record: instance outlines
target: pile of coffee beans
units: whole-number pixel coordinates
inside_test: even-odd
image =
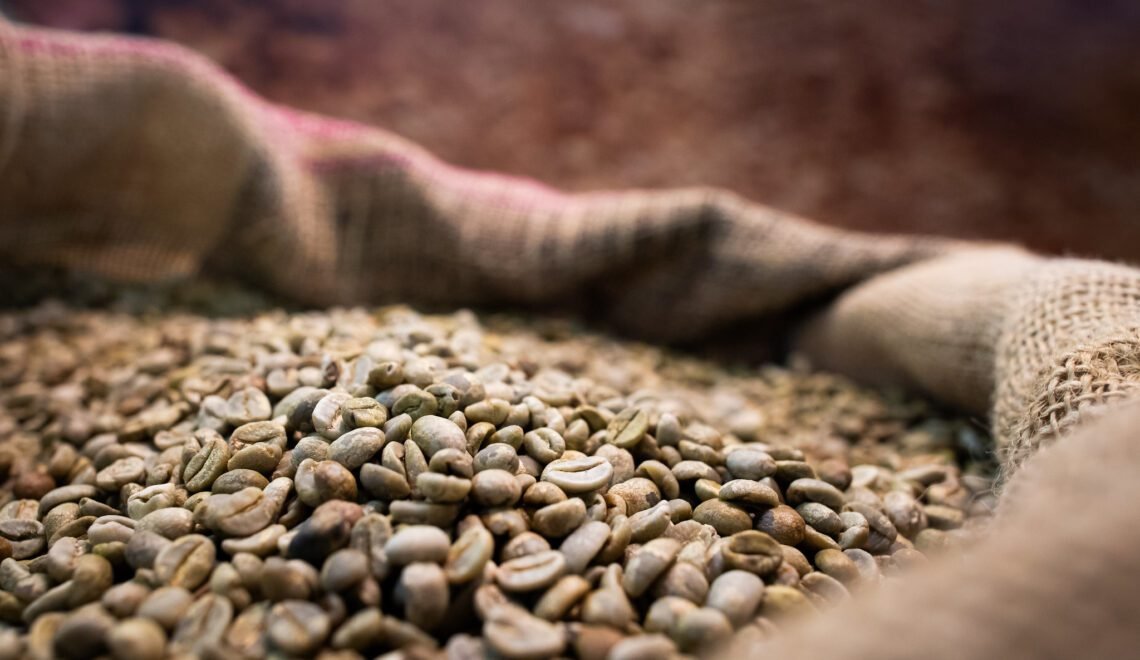
[[[232,319],[181,312],[137,314],[76,308],[50,301],[0,315],[0,657],[227,658],[292,657],[606,658],[661,658],[700,652],[745,626],[774,631],[782,622],[843,600],[978,534],[994,503],[983,435],[970,424],[903,396],[862,389],[840,378],[792,367],[729,368],[583,332],[571,324],[458,314],[425,317],[403,308],[294,313],[271,310]]]

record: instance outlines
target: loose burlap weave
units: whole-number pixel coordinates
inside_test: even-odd
[[[321,305],[401,301],[425,305],[506,305],[571,310],[647,340],[692,341],[745,321],[767,340],[808,309],[820,310],[786,339],[816,364],[871,382],[903,385],[971,413],[990,416],[1009,479],[995,533],[967,559],[939,565],[849,610],[839,609],[776,641],[788,657],[1020,657],[1120,652],[1139,640],[1140,520],[1140,453],[1131,439],[1140,411],[1125,405],[1140,382],[1140,271],[1107,263],[1038,257],[1016,248],[841,232],[774,212],[720,191],[704,189],[564,195],[534,183],[453,169],[407,141],[374,129],[295,112],[258,99],[200,57],[174,46],[143,40],[75,35],[17,27],[0,20],[0,257],[14,264],[73,268],[123,278],[155,280],[201,272],[233,276],[302,302]],[[1036,457],[1038,447],[1065,438]]]

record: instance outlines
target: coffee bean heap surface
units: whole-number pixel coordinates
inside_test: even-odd
[[[370,657],[661,658],[698,653],[746,626],[771,633],[784,621],[847,599],[979,533],[994,503],[987,464],[972,459],[984,439],[970,425],[908,398],[859,388],[838,377],[791,368],[731,369],[654,348],[585,333],[567,324],[458,314],[425,317],[404,308],[293,313],[270,310],[239,318],[85,310],[48,302],[0,316],[0,658],[151,658]]]

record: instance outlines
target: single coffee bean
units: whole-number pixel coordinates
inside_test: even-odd
[[[230,469],[215,480],[211,487],[211,493],[233,493],[248,487],[261,489],[268,485],[269,480],[257,471],[249,469]]]
[[[676,558],[681,548],[681,544],[676,540],[668,538],[659,538],[650,541],[638,549],[627,565],[622,584],[626,592],[632,596],[637,597],[644,593],[655,580],[665,572]]]
[[[560,552],[551,550],[508,560],[501,565],[495,575],[496,581],[505,592],[526,592],[548,587],[564,574],[566,569],[566,559]]]
[[[400,575],[395,594],[397,601],[404,605],[404,618],[410,623],[425,631],[435,630],[442,622],[450,601],[448,583],[443,570],[437,563],[415,562],[405,566]]]
[[[802,478],[794,481],[789,485],[785,493],[789,504],[794,506],[807,502],[817,502],[837,511],[843,508],[845,501],[844,494],[832,485],[822,480],[811,478]]]
[[[610,536],[610,527],[606,523],[597,521],[587,521],[568,536],[562,543],[559,550],[566,559],[567,572],[580,575],[601,550]]]
[[[783,552],[779,543],[774,539],[763,532],[752,530],[746,530],[729,537],[723,549],[724,558],[729,568],[749,571],[763,577],[776,570],[783,561]]]
[[[345,416],[342,409],[342,405],[351,399],[350,395],[340,392],[331,392],[322,397],[313,408],[311,415],[312,426],[316,433],[330,440],[335,440],[351,430],[351,423]]]
[[[541,475],[542,480],[554,484],[569,494],[579,494],[598,490],[609,483],[613,473],[613,466],[603,457],[594,456],[584,458],[555,460],[547,464]]]
[[[372,495],[383,500],[395,500],[405,498],[412,492],[405,475],[383,466],[371,463],[367,463],[360,467],[360,484]]]
[[[805,575],[801,580],[801,587],[806,593],[813,594],[828,603],[841,603],[850,599],[850,594],[843,584],[831,576],[821,572],[815,572]]]
[[[473,498],[476,503],[488,507],[511,506],[517,502],[522,494],[520,485],[512,474],[503,469],[485,469],[476,473],[471,481]]]
[[[351,472],[341,464],[331,460],[315,461],[307,459],[299,464],[294,482],[299,499],[307,505],[315,507],[326,501],[339,500],[355,501],[357,494],[356,480]]]
[[[687,612],[680,617],[671,633],[672,638],[681,650],[690,652],[709,647],[732,636],[733,629],[728,617],[719,610],[711,607],[702,607]]]
[[[133,533],[144,532],[152,532],[169,539],[177,539],[190,533],[193,529],[194,522],[192,512],[180,507],[170,507],[151,512],[139,520],[135,525]],[[89,538],[91,538],[91,530],[89,530]]]
[[[337,551],[328,556],[321,569],[320,578],[322,588],[327,592],[334,593],[346,590],[356,585],[369,576],[369,558],[361,551],[349,548],[345,548]]]
[[[191,534],[178,539],[162,549],[154,559],[155,574],[162,583],[171,586],[181,587],[192,590],[203,584],[214,566],[216,553],[214,543],[203,535]]]
[[[145,599],[152,593],[149,588],[139,582],[125,582],[113,586],[106,590],[100,597],[100,601],[104,608],[114,616],[121,619],[133,616]]]
[[[706,601],[707,606],[721,611],[729,620],[734,628],[738,628],[751,621],[764,597],[765,586],[762,580],[754,572],[739,570],[729,570],[717,577],[710,586]]]
[[[415,420],[410,430],[409,437],[418,446],[425,456],[429,458],[441,449],[449,448],[458,449],[466,451],[467,441],[464,432],[452,422],[444,417],[428,414]]]
[[[331,626],[328,615],[314,603],[298,600],[287,600],[278,603],[271,609],[266,630],[268,639],[273,647],[285,653],[296,655],[309,654],[317,650],[329,634]]]
[[[543,619],[554,622],[561,620],[590,590],[590,585],[588,581],[577,575],[567,575],[562,577],[549,588],[536,603],[534,607],[534,614]]]
[[[396,531],[386,543],[384,549],[389,561],[396,565],[403,565],[415,562],[426,562],[443,563],[447,559],[450,542],[446,533],[437,527],[426,525],[409,525]]]
[[[722,536],[729,536],[738,532],[751,529],[752,525],[752,519],[745,510],[732,504],[715,499],[711,499],[703,502],[693,510],[693,519],[701,523],[711,525]]]
[[[644,438],[648,428],[648,416],[644,411],[634,407],[630,407],[623,410],[607,424],[607,442],[622,449],[629,449],[635,446]]]
[[[642,634],[623,638],[612,647],[606,656],[609,660],[651,660],[657,658],[672,657],[676,655],[676,647],[671,639],[662,634]]]
[[[847,585],[859,580],[860,573],[853,561],[841,551],[830,549],[818,551],[814,558],[815,565],[824,573]]]
[[[445,573],[448,580],[451,584],[463,584],[471,581],[479,577],[490,560],[494,549],[494,540],[490,532],[482,526],[470,528],[461,534],[450,548],[447,555],[445,566]]]
[[[816,502],[806,502],[797,506],[796,510],[807,524],[824,534],[836,536],[843,531],[844,525],[838,514],[834,510]]]
[[[626,505],[626,514],[631,515],[650,508],[654,506],[661,501],[661,494],[656,484],[652,480],[636,477],[614,485],[609,489],[609,493],[622,498]]]
[[[577,498],[572,498],[562,502],[546,506],[535,512],[531,520],[532,527],[538,532],[549,538],[561,538],[578,528],[586,520],[586,507],[584,502]]]
[[[214,480],[224,472],[230,457],[229,445],[219,437],[214,437],[209,440],[190,456],[182,472],[182,479],[188,491],[192,493],[208,490],[211,486]]]
[[[464,501],[472,488],[472,480],[447,475],[429,471],[421,473],[416,480],[416,487],[421,494],[431,502],[448,503],[456,503]]]
[[[158,660],[163,657],[166,643],[165,631],[158,624],[151,620],[142,618],[131,618],[116,624],[107,634],[107,646],[113,657],[119,660]]]
[[[555,657],[561,654],[567,643],[565,630],[562,626],[548,622],[524,611],[511,608],[500,608],[492,611],[485,621],[483,627],[483,636],[494,652],[505,658],[516,660],[525,660]]]
[[[540,535],[530,531],[522,531],[511,538],[504,546],[501,553],[501,558],[503,562],[519,557],[549,551],[551,546],[548,540]]]
[[[804,535],[805,521],[795,509],[785,505],[779,505],[757,516],[755,525],[756,529],[768,534],[782,544],[791,546],[799,544],[803,539]]]
[[[138,607],[137,616],[154,621],[168,631],[174,629],[193,602],[193,595],[183,587],[161,587],[151,592]]]
[[[777,470],[777,463],[770,455],[762,450],[746,445],[728,451],[725,460],[726,467],[734,478],[755,481],[775,475]]]
[[[543,427],[525,434],[523,440],[523,446],[527,455],[542,465],[548,464],[560,458],[565,451],[566,447],[565,441],[560,434],[552,429]]]

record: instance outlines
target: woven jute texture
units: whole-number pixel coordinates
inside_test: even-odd
[[[0,20],[0,258],[19,265],[67,267],[127,279],[158,280],[197,273],[231,276],[308,304],[404,302],[423,305],[490,305],[569,310],[646,340],[693,341],[743,322],[767,339],[785,333],[790,319],[818,310],[788,341],[816,364],[869,382],[902,385],[991,421],[1009,478],[999,533],[968,563],[942,567],[876,599],[871,611],[836,613],[837,621],[865,620],[844,656],[838,639],[811,642],[844,657],[913,657],[904,644],[931,650],[931,657],[1019,657],[1049,641],[1073,651],[1082,630],[1110,649],[1128,634],[1140,597],[1125,593],[1121,584],[1136,584],[1136,485],[1135,410],[1087,432],[1088,420],[1126,404],[1140,384],[1140,270],[1106,263],[1042,258],[1016,248],[841,232],[779,213],[718,190],[633,191],[567,195],[527,181],[463,171],[384,131],[291,111],[260,100],[199,56],[158,41],[76,35],[17,27]],[[801,638],[792,637],[791,657],[822,657]],[[949,645],[950,634],[974,635],[960,646]],[[1045,443],[1057,444],[1039,459],[1032,456]],[[915,618],[917,606],[936,608]],[[1026,639],[1039,626],[1048,634]]]

